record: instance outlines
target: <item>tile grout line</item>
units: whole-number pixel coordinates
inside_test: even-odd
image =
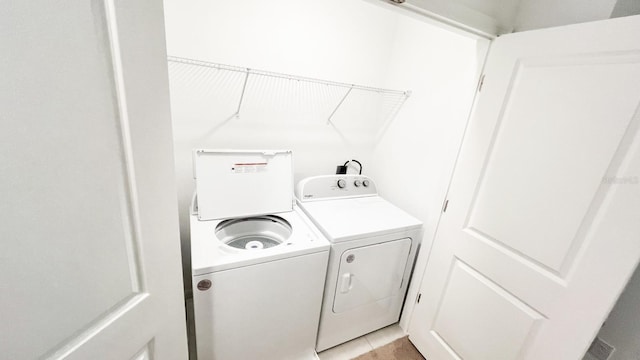
[[[368,334],[364,335],[364,337],[365,339],[369,345],[371,349],[371,350],[369,351],[374,350],[373,345],[369,340],[368,337],[369,334]]]
[[[369,340],[367,336],[368,334],[362,336],[365,340],[366,342],[369,346],[369,350],[363,353],[361,353],[357,355],[353,358],[351,359],[354,359],[360,356],[368,353],[374,350],[373,346]]]

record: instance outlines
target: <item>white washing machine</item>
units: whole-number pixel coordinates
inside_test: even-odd
[[[298,203],[331,242],[331,248],[316,350],[321,351],[391,324],[399,320],[422,231],[422,222],[378,196],[375,183],[368,177],[360,175],[330,175],[306,178],[299,183],[296,190]]]
[[[330,244],[298,207],[294,204],[292,161],[291,151],[257,151],[193,150],[196,189],[190,218],[194,311],[198,360],[242,360],[246,359],[285,360],[316,359],[315,346]]]

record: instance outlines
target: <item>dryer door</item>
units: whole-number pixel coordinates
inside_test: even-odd
[[[385,299],[398,294],[402,286],[402,280],[411,246],[411,238],[405,238],[397,240],[346,250],[341,256],[336,289],[333,306],[333,313],[344,312],[360,306]]]

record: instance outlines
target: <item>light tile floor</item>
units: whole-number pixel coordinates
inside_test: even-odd
[[[374,349],[385,345],[397,339],[406,335],[402,329],[396,324],[394,324],[350,341],[319,353],[320,360],[350,360],[358,356],[368,352]]]

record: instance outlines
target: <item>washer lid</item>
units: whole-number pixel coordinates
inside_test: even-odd
[[[197,149],[193,151],[198,210],[198,220],[206,220],[257,215],[291,211],[294,199],[293,188],[292,152],[288,150],[265,151],[251,150],[211,150]]]

